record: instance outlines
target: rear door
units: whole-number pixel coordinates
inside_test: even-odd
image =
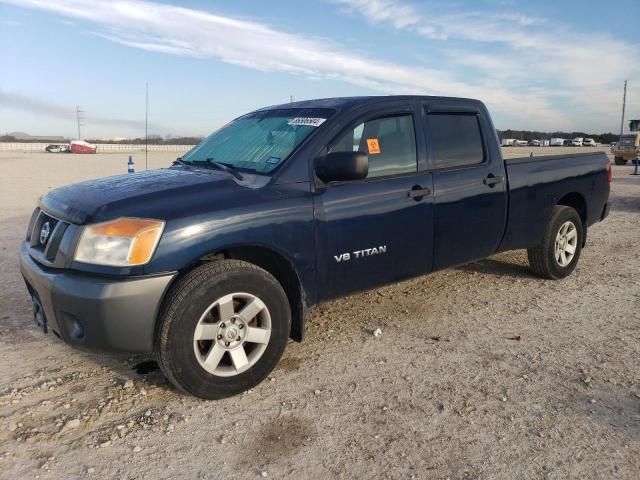
[[[489,148],[493,141],[497,147],[497,138],[487,115],[473,105],[461,105],[444,102],[433,101],[425,104],[426,138],[430,168],[433,173],[434,189],[434,269],[440,269],[489,256],[497,250],[504,232],[507,210],[506,182],[503,162],[499,152],[494,152]]]
[[[369,176],[362,180],[317,185],[314,197],[316,224],[317,263],[319,284],[319,299],[324,300],[356,291],[363,290],[430,271],[433,245],[432,175],[428,172],[418,173],[419,159],[425,160],[423,136],[417,134],[421,124],[418,105],[410,102],[403,108],[389,108],[356,117],[345,130],[327,145],[325,152],[359,150],[369,154]]]

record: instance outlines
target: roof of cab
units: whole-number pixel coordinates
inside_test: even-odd
[[[257,111],[264,110],[294,108],[329,108],[341,110],[365,104],[385,103],[400,100],[415,100],[442,99],[460,101],[479,102],[476,100],[463,98],[409,95],[391,95],[387,96],[364,96],[342,97],[315,99],[295,102],[271,106],[260,109]]]

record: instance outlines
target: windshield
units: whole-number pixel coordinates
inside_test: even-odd
[[[236,169],[259,173],[269,173],[283,163],[304,140],[327,120],[335,112],[330,109],[308,109],[293,108],[258,111],[248,114],[231,122],[215,132],[198,145],[181,157],[184,162],[205,162],[209,159]]]
[[[622,145],[635,145],[637,135],[623,135],[625,136],[621,136],[618,143]]]

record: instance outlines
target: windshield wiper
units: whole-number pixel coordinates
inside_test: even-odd
[[[206,164],[206,167],[211,168],[222,170],[230,174],[240,181],[244,180],[243,175],[239,171],[232,167],[226,164],[221,163],[216,161],[212,158],[208,158],[203,161],[185,161],[179,156],[173,163],[173,165],[182,165],[187,167],[191,167],[198,163],[201,164]]]
[[[181,157],[179,157],[175,159],[172,165],[178,165],[189,166],[187,167],[192,166],[191,162],[184,161]]]
[[[232,166],[216,161],[212,158],[208,158],[204,160],[209,166],[225,171],[233,176],[240,181],[245,180],[242,174]]]

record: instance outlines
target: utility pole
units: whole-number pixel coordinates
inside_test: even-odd
[[[293,103],[294,100],[293,95],[290,95],[290,103]]]
[[[146,82],[145,101],[145,172],[148,168],[148,82]]]
[[[84,122],[85,118],[84,115],[86,112],[80,109],[80,106],[76,107],[77,124],[78,136],[78,140],[82,140],[81,133],[81,127],[85,125]]]
[[[623,133],[624,123],[625,112],[626,100],[627,80],[625,80],[624,85],[623,99],[622,110],[622,114],[620,132],[621,137]]]

